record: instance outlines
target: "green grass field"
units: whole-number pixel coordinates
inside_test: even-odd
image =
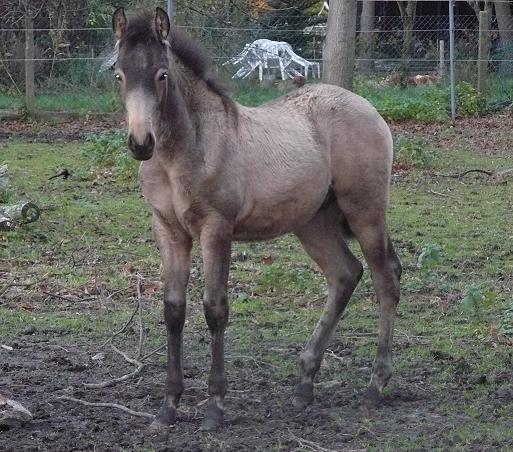
[[[246,444],[239,438],[264,438],[268,450],[290,450],[300,437],[332,449],[399,450],[506,450],[513,447],[511,436],[511,395],[513,327],[513,236],[511,230],[513,185],[472,173],[460,179],[440,176],[477,168],[493,170],[513,167],[513,158],[505,152],[489,155],[454,129],[444,129],[435,140],[428,130],[421,138],[410,133],[396,138],[399,158],[415,166],[393,183],[390,208],[390,230],[404,267],[394,350],[394,375],[387,393],[389,403],[381,412],[368,416],[354,408],[356,394],[364,391],[376,349],[377,309],[368,272],[364,276],[337,331],[318,378],[318,399],[308,413],[321,412],[317,420],[292,423],[271,412],[268,422],[264,411],[287,399],[296,375],[296,355],[313,329],[322,309],[326,288],[321,274],[290,235],[267,243],[234,244],[230,282],[231,320],[227,334],[227,363],[234,397],[227,407],[244,415],[251,405],[262,420],[229,427],[221,433],[200,437],[198,445],[206,450],[236,450]],[[2,144],[0,163],[7,162],[12,183],[8,201],[33,200],[44,209],[40,221],[0,234],[0,344],[23,343],[27,326],[34,326],[41,341],[60,348],[82,347],[80,353],[93,354],[100,344],[127,321],[136,300],[135,274],[143,278],[147,352],[163,343],[163,327],[160,303],[160,260],[150,233],[150,212],[136,185],[136,163],[110,161],[111,167],[99,167],[92,148],[79,144],[41,144],[15,140]],[[186,364],[204,380],[208,364],[207,347],[208,335],[201,312],[202,278],[199,252],[195,247],[189,296],[191,308],[186,327]],[[145,376],[152,397],[139,401],[148,410],[155,408],[162,393],[164,357],[158,357]],[[170,441],[188,441],[195,437],[195,423],[177,425]],[[91,434],[99,448],[106,448],[117,434],[106,426]],[[190,403],[200,403],[206,392],[202,386],[184,399],[184,415],[193,416]],[[92,419],[90,411],[67,407],[73,414],[69,430],[79,429],[80,419]],[[129,349],[136,342],[137,332],[129,328],[117,341]],[[158,450],[154,439],[141,437],[139,450]],[[63,167],[72,171],[71,179],[48,179]],[[16,386],[19,396],[30,398],[32,382]],[[33,445],[31,436],[12,436],[17,445]],[[275,400],[270,398],[254,382],[266,380]],[[87,368],[84,378],[93,379],[106,370]],[[137,390],[135,381],[120,401],[131,404],[130,392]],[[57,421],[46,420],[39,429],[51,431]],[[506,142],[513,138],[509,129],[499,130]],[[51,396],[61,390],[53,388],[44,401],[53,407]],[[96,394],[98,400],[112,399],[112,392]],[[61,447],[69,446],[69,439],[56,435]],[[36,351],[43,343],[32,339]],[[63,388],[79,376],[75,372]],[[109,375],[120,372],[108,367]]]

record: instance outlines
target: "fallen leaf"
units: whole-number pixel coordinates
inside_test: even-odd
[[[271,265],[273,262],[273,257],[270,255],[262,258],[261,262],[265,265]]]

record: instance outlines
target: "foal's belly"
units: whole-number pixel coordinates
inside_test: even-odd
[[[291,196],[288,200],[278,203],[266,203],[261,200],[255,202],[251,202],[245,206],[236,220],[234,227],[234,240],[262,240],[276,237],[295,230],[301,225],[309,221],[321,207],[325,198],[329,187],[326,183],[326,187],[319,187],[315,190],[309,192],[307,196]]]

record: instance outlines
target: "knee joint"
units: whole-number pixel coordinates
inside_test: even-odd
[[[169,332],[180,332],[183,328],[185,320],[185,315],[186,307],[185,300],[179,300],[172,298],[166,296],[164,300],[164,316],[167,328]]]
[[[352,286],[353,288],[357,285],[361,278],[363,274],[363,267],[361,263],[356,259],[342,274],[338,276],[338,281],[337,279],[338,284],[342,287]]]
[[[205,295],[203,303],[206,321],[208,326],[211,331],[216,331],[222,329],[224,329],[227,323],[229,311],[226,292],[213,293],[207,292]]]

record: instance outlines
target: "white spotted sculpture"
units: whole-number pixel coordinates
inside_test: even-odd
[[[307,78],[311,67],[313,77],[320,78],[320,63],[309,61],[301,57],[294,52],[290,44],[286,42],[279,42],[266,39],[259,39],[250,44],[246,44],[241,53],[227,61],[224,65],[229,64],[240,65],[239,70],[234,74],[232,78],[246,79],[258,68],[259,80],[262,82],[265,70],[272,73],[279,69],[282,80],[293,77],[297,75],[302,75]]]

